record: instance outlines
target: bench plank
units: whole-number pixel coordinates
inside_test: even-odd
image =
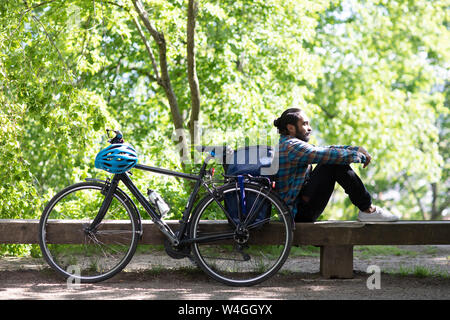
[[[353,221],[325,221],[312,223],[296,223],[294,233],[293,245],[315,245],[319,246],[358,245],[417,245],[450,244],[450,221],[401,221],[393,223],[365,223]],[[29,244],[38,243],[38,232],[39,220],[9,219],[0,219],[0,243],[25,243]],[[52,232],[56,238],[56,242],[61,241],[76,242],[79,236],[74,226],[80,223],[76,221],[70,222],[57,222]],[[151,220],[142,220],[144,233],[141,244],[162,244],[165,237]],[[267,231],[258,236],[258,244],[269,244],[276,240],[278,233],[276,224],[271,224]],[[212,221],[208,223],[212,229],[218,230],[227,223],[223,221]],[[179,221],[167,221],[172,229],[176,230]],[[123,222],[113,222],[118,225]]]
[[[368,222],[346,221],[323,221],[325,222],[305,223],[297,223],[294,238],[296,244],[303,245],[405,245],[420,245],[443,244],[450,244],[450,221],[409,221],[387,222]]]

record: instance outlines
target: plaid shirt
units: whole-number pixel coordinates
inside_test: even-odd
[[[297,213],[297,198],[303,186],[307,172],[311,169],[311,164],[315,163],[332,164],[338,164],[363,163],[367,160],[364,154],[357,151],[359,147],[347,146],[335,146],[317,147],[296,138],[289,136],[281,135],[279,141],[278,160],[279,158],[279,168],[275,178],[276,182],[276,190],[281,197],[289,207],[294,217]]]

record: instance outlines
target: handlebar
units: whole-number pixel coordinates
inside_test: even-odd
[[[232,148],[228,146],[207,146],[201,145],[199,146],[195,146],[195,149],[200,152],[209,153],[210,156],[214,158],[224,159],[225,158],[227,154],[231,154],[234,152]]]

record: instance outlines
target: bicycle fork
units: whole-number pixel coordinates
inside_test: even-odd
[[[86,233],[90,233],[95,232],[103,219],[105,217],[106,213],[110,206],[120,180],[116,174],[113,178],[112,182],[106,181],[104,189],[103,188],[102,193],[105,193],[105,197],[97,215],[96,216],[93,221],[85,230]]]

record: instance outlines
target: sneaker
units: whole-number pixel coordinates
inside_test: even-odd
[[[372,213],[367,213],[360,211],[358,216],[358,220],[362,222],[394,222],[399,220],[399,218],[395,215],[389,212],[388,210],[375,206],[375,211]]]

